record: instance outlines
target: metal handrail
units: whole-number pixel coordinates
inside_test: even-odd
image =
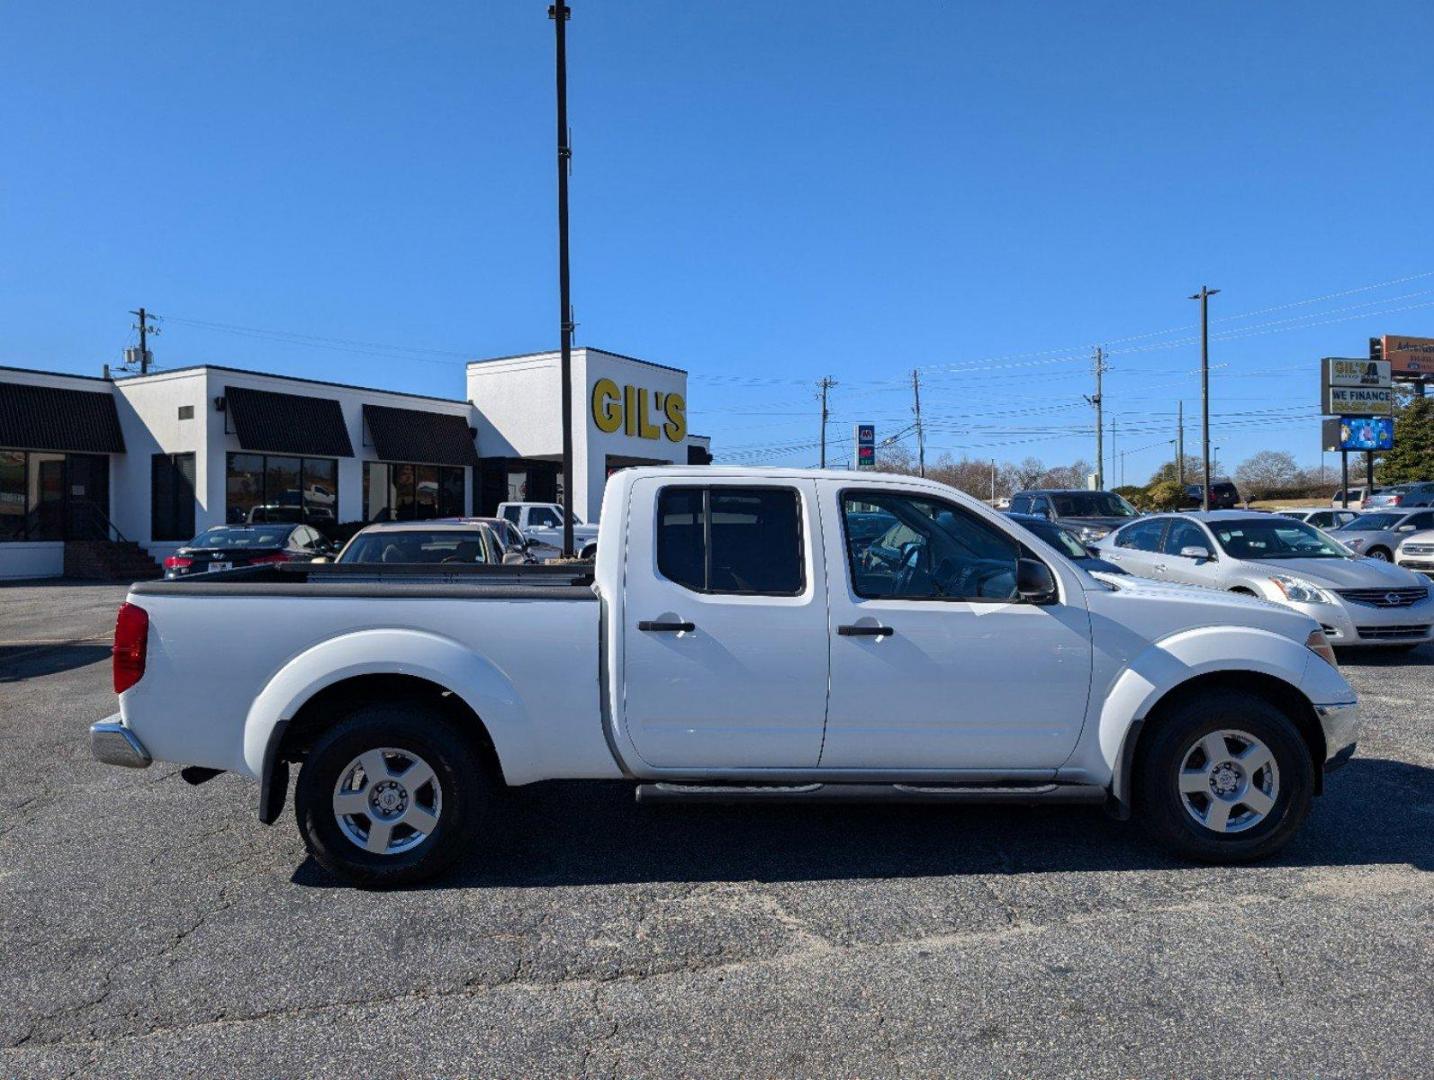
[[[120,543],[126,543],[130,542],[97,503],[87,499],[71,499],[70,506],[71,512],[78,506],[89,512],[99,523],[103,527],[105,540],[113,533],[115,540]]]

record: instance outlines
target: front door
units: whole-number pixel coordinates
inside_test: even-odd
[[[1212,561],[1215,556],[1215,546],[1213,540],[1198,523],[1187,519],[1171,519],[1161,546],[1161,557],[1158,562],[1161,579],[1179,583],[1214,587],[1218,586],[1217,567]],[[1198,559],[1180,553],[1191,547],[1204,548],[1212,558]]]
[[[1037,606],[1016,599],[1016,563],[1023,549],[1015,537],[971,511],[935,496],[874,487],[830,492],[823,510],[829,522],[826,547],[830,579],[831,688],[822,767],[942,770],[1054,770],[1070,757],[1084,722],[1091,672],[1090,628],[1084,593],[1069,580],[1059,603]]]
[[[753,479],[730,485],[650,478],[632,485],[622,633],[622,724],[643,762],[663,768],[797,768],[817,766],[821,751],[828,673],[826,587],[812,480]],[[647,557],[634,564],[636,551]]]
[[[72,539],[104,539],[108,534],[107,520],[109,513],[109,459],[106,455],[71,454],[67,456],[68,536]]]

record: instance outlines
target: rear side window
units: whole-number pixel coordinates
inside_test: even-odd
[[[799,492],[791,488],[667,487],[659,494],[656,546],[659,573],[675,583],[698,592],[740,595],[798,595],[804,588]]]
[[[520,520],[520,508],[516,506],[508,506],[503,508],[503,517],[515,526],[519,524]]]
[[[1117,547],[1154,552],[1158,550],[1165,523],[1161,518],[1130,525],[1120,531],[1115,542]]]

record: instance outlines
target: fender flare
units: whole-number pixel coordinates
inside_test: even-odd
[[[1278,680],[1300,697],[1309,700],[1301,688],[1309,663],[1317,659],[1306,648],[1288,637],[1258,628],[1221,626],[1186,630],[1149,645],[1128,664],[1110,687],[1099,715],[1098,748],[1111,776],[1111,793],[1117,817],[1129,817],[1135,748],[1152,711],[1172,693],[1192,681],[1211,675],[1247,676],[1253,674]]]
[[[246,768],[261,784],[261,816],[276,815],[274,789],[280,788],[276,753],[288,724],[307,701],[326,688],[355,677],[380,674],[399,674],[423,679],[454,693],[482,720],[505,776],[529,771],[537,761],[534,728],[518,694],[507,674],[470,648],[450,638],[427,631],[402,628],[360,630],[325,640],[291,658],[273,675],[251,705],[244,726],[243,746]]]

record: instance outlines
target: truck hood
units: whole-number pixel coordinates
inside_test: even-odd
[[[1408,588],[1426,585],[1427,581],[1423,576],[1393,564],[1374,559],[1361,558],[1357,559],[1291,559],[1247,561],[1245,565],[1252,574],[1267,568],[1269,575],[1284,574],[1308,580],[1315,584],[1340,589]]]
[[[1087,593],[1092,613],[1106,615],[1154,641],[1183,629],[1214,625],[1251,626],[1279,634],[1302,644],[1318,624],[1310,617],[1294,609],[1255,597],[1200,586],[1157,582],[1141,578],[1100,575],[1099,580],[1111,588],[1107,591]]]

